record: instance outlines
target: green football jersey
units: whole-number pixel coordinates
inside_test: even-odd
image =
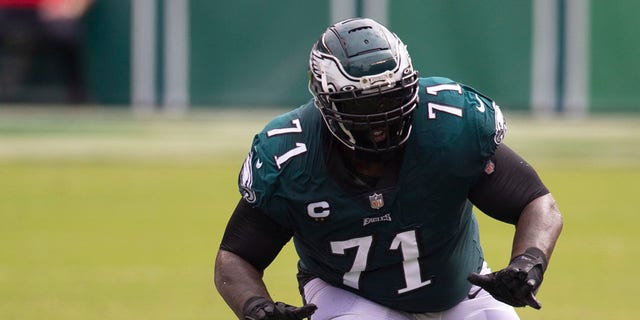
[[[449,309],[465,298],[471,286],[466,278],[469,273],[480,271],[483,260],[476,221],[467,197],[472,184],[481,174],[505,133],[506,126],[498,106],[492,101],[471,88],[445,78],[420,78],[419,106],[415,109],[411,135],[404,148],[404,153],[394,183],[356,190],[347,190],[330,175],[323,146],[324,124],[321,114],[312,101],[271,121],[254,139],[252,147],[239,176],[240,191],[245,199],[280,224],[294,230],[294,243],[303,269],[334,285],[391,308],[411,312],[434,312]]]

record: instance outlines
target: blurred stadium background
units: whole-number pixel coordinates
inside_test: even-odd
[[[237,200],[236,176],[253,136],[273,115],[300,105],[310,97],[306,89],[308,49],[329,23],[351,16],[369,16],[384,22],[407,43],[416,67],[424,75],[446,76],[473,86],[494,98],[501,106],[510,126],[506,142],[536,166],[556,197],[565,216],[565,228],[540,293],[543,310],[519,310],[523,319],[633,319],[640,311],[635,292],[640,282],[635,275],[640,258],[636,201],[640,176],[640,59],[639,1],[613,1],[563,0],[498,1],[372,0],[294,1],[96,0],[83,20],[82,61],[89,101],[71,105],[64,99],[64,70],[47,54],[39,55],[18,99],[0,96],[0,319],[230,319],[234,318],[212,285],[214,255],[225,224]],[[265,276],[275,299],[298,303],[294,251],[288,246]],[[495,269],[506,265],[512,228],[480,216],[486,257]]]

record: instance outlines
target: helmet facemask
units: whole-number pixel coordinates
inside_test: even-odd
[[[315,98],[316,105],[320,110],[328,129],[336,139],[352,150],[371,153],[383,153],[398,149],[409,137],[411,131],[413,111],[418,104],[418,73],[413,70],[406,48],[398,38],[384,27],[369,19],[357,19],[344,21],[345,27],[339,23],[328,29],[311,51],[310,68],[311,78],[309,87]],[[372,49],[365,46],[359,51],[349,47],[350,55],[338,52],[349,38],[354,41],[361,41],[366,44],[370,41],[378,46]],[[365,30],[369,33],[354,38],[351,34],[355,31]],[[346,39],[339,38],[346,35]]]
[[[320,104],[331,106],[331,108],[320,108],[326,123],[333,135],[350,149],[372,152],[381,152],[390,151],[399,147],[408,139],[411,129],[413,111],[417,105],[417,75],[411,74],[401,83],[397,84],[392,88],[382,85],[366,90],[362,89],[322,94],[318,96]]]

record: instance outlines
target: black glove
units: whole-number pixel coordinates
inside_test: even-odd
[[[263,297],[256,296],[249,299],[245,304],[243,310],[244,316],[244,320],[301,320],[308,317],[316,311],[317,307],[313,304],[307,304],[301,307],[296,307],[280,302],[273,302]]]
[[[547,259],[544,253],[540,249],[532,247],[527,249],[523,254],[513,258],[508,266],[500,271],[484,275],[472,273],[468,276],[468,280],[473,284],[479,286],[485,290],[498,300],[515,307],[523,307],[527,305],[539,310],[542,306],[535,296],[543,279],[543,274],[547,266]]]

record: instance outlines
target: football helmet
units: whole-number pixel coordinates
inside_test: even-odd
[[[341,21],[329,27],[314,45],[311,51],[309,65],[310,76],[309,89],[313,95],[315,104],[320,111],[331,134],[350,149],[370,153],[381,153],[398,149],[409,137],[412,125],[412,114],[418,103],[418,72],[413,69],[410,57],[404,44],[397,36],[382,25],[371,19],[359,18]]]

